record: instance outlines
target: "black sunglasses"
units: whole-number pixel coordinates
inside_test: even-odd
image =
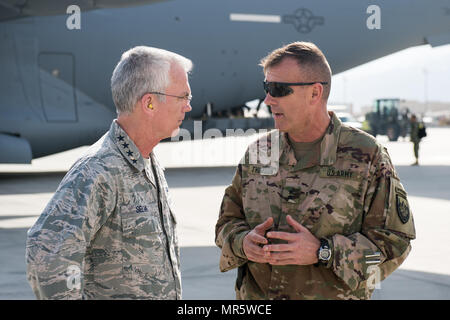
[[[264,90],[267,94],[268,93],[273,97],[283,97],[288,95],[292,93],[293,89],[288,86],[303,86],[312,85],[316,83],[321,83],[319,84],[325,85],[329,83],[327,82],[303,82],[295,83],[273,82],[269,82],[265,81],[263,82],[264,86]]]

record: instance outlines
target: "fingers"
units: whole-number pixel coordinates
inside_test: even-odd
[[[260,263],[266,263],[269,253],[264,251],[263,250],[259,245],[257,241],[254,241],[254,239],[260,240],[259,238],[261,237],[263,242],[267,244],[267,239],[256,234],[253,230],[244,239],[243,246],[244,252],[246,255],[248,260]]]
[[[247,235],[244,239],[243,246],[244,252],[249,260],[256,262],[262,263],[266,263],[269,253],[264,251],[259,244],[263,245],[268,244],[268,240],[264,237],[265,231],[271,227],[273,223],[273,218],[271,217],[265,221],[257,226],[249,233]]]
[[[272,232],[267,233],[267,237],[270,238],[279,239],[289,241],[295,241],[297,237],[297,235],[296,233],[280,232],[274,231],[270,231]]]
[[[286,219],[286,220],[290,226],[291,225],[297,232],[309,232],[309,230],[299,223],[289,215],[288,215]]]
[[[272,252],[289,251],[293,251],[293,246],[289,244],[276,244],[272,245],[265,245],[263,248],[264,251],[268,252]]]
[[[248,240],[249,240],[254,243],[261,244],[267,244],[268,242],[268,241],[264,236],[260,235],[255,232],[250,232],[248,235]]]
[[[269,217],[266,221],[261,224],[257,225],[254,229],[258,234],[264,235],[265,231],[270,228],[273,224],[273,218],[271,217]]]
[[[287,219],[288,224],[292,226],[296,231],[295,233],[275,231],[268,231],[266,237],[264,236],[267,230],[271,228],[273,224],[273,220],[272,216],[262,223],[256,226],[244,239],[243,248],[248,260],[260,263],[269,263],[275,265],[299,264],[299,253],[299,243],[304,240],[307,239],[310,234],[309,230],[296,221],[288,214]],[[288,244],[269,244],[268,239],[267,238],[284,240],[288,242]],[[265,246],[261,249],[261,244]]]
[[[248,245],[247,248],[246,255],[248,260],[261,263],[266,263],[269,256],[269,253],[264,252],[261,247],[253,245]]]

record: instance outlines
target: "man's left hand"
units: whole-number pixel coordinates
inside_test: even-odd
[[[293,219],[289,214],[287,220],[288,224],[292,226],[296,231],[296,233],[280,232],[272,231],[266,234],[268,238],[281,239],[287,241],[287,244],[272,244],[263,246],[263,250],[270,253],[269,263],[272,265],[310,265],[318,262],[317,251],[320,246],[320,240],[318,239],[306,228]]]

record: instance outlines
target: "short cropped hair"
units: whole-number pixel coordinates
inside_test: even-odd
[[[169,72],[172,63],[179,64],[188,74],[192,69],[193,65],[192,61],[178,54],[166,50],[144,46],[137,46],[123,53],[120,60],[114,69],[111,80],[111,88],[113,100],[118,114],[126,113],[131,114],[136,103],[146,92],[160,92],[164,93],[170,82]],[[164,101],[165,97],[158,95],[159,101]]]
[[[326,102],[329,96],[331,85],[331,81],[332,71],[324,54],[316,45],[310,42],[294,42],[275,50],[261,60],[260,64],[263,68],[265,74],[268,68],[272,67],[280,63],[285,58],[293,58],[307,75],[310,77],[303,80],[310,82],[328,82],[328,84],[324,85],[323,98]]]

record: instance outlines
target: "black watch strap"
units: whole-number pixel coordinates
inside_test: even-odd
[[[320,241],[320,246],[319,251],[320,249],[321,248],[330,249],[329,243],[327,239],[323,238],[321,238]]]
[[[317,252],[318,262],[316,265],[320,265],[318,264],[324,265],[328,265],[329,262],[331,258],[331,248],[327,239],[323,238],[321,238],[320,241],[320,246]],[[328,250],[329,252],[329,256],[328,260],[325,260],[321,259],[320,252],[323,250]]]

